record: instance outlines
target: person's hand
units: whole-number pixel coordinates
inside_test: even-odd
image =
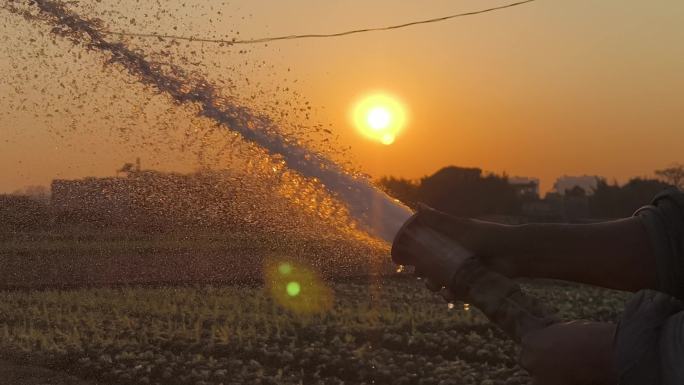
[[[422,205],[416,214],[411,220],[410,224],[393,244],[392,251],[392,258],[395,263],[414,267],[414,274],[418,277],[426,280],[426,286],[433,291],[438,291],[449,286],[453,278],[466,261],[474,257],[474,253],[461,245],[458,238],[453,236],[454,232],[460,232],[450,226],[448,230],[435,227],[431,221],[434,210]]]
[[[520,365],[529,371],[534,380],[535,385],[614,385],[618,383],[613,357],[613,341],[616,328],[615,324],[584,321],[574,321],[555,324],[535,332],[530,333],[522,339],[522,348],[520,358]]]
[[[467,260],[474,257],[473,253],[456,243],[454,243],[448,252],[444,254],[440,253],[430,253],[421,256],[415,260],[415,273],[418,277],[426,279],[426,287],[433,292],[441,291],[443,297],[448,300],[446,296],[450,296],[448,288],[451,284],[452,279]]]
[[[499,266],[512,264],[504,258],[484,257],[485,243],[491,245],[501,240],[496,231],[502,225],[453,216],[436,210],[424,205],[419,205],[417,220],[421,225],[431,229],[451,240],[451,246],[445,247],[438,241],[439,252],[416,255],[411,264],[415,266],[415,275],[426,279],[426,287],[432,291],[439,292],[449,302],[456,300],[446,288],[451,284],[451,280],[466,260],[475,256],[488,267],[492,268],[493,261]],[[501,273],[497,267],[492,269]],[[497,261],[502,258],[503,263]]]
[[[436,230],[459,243],[465,249],[476,255],[488,268],[505,276],[512,277],[520,275],[521,261],[506,255],[506,251],[510,251],[510,246],[512,239],[512,232],[508,231],[509,227],[501,224],[454,216],[420,204],[419,209],[421,222],[433,229]]]

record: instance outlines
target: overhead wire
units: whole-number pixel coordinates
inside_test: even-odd
[[[393,30],[419,25],[440,22],[462,17],[477,15],[485,13],[497,11],[521,5],[535,1],[536,0],[523,0],[516,2],[490,8],[450,15],[400,24],[382,27],[366,28],[326,34],[308,34],[277,36],[243,40],[231,39],[216,39],[173,35],[152,33],[139,33],[119,31],[103,31],[101,33],[118,36],[179,40],[195,42],[214,43],[230,45],[253,44],[266,43],[285,40],[307,39],[316,38],[328,38],[339,37],[362,33]]]

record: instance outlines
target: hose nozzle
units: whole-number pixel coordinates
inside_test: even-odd
[[[424,275],[439,282],[448,282],[446,287],[454,297],[477,307],[493,322],[499,326],[515,340],[520,341],[526,333],[544,328],[559,320],[535,299],[523,293],[519,285],[509,278],[490,270],[470,251],[466,249],[452,237],[429,225],[427,221],[422,220],[425,210],[432,210],[428,208],[420,208],[418,212],[408,219],[398,232],[393,243],[391,253],[394,262],[401,265],[410,265],[415,267],[417,276]],[[449,265],[448,269],[442,268]]]

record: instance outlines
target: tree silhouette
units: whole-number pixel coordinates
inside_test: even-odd
[[[433,175],[422,179],[418,191],[418,200],[437,209],[454,215],[472,217],[494,214],[503,215],[514,215],[519,213],[521,204],[517,191],[509,182],[507,177],[492,174],[482,175],[482,170],[478,168],[464,168],[451,166],[442,169]]]
[[[681,190],[684,190],[684,165],[676,163],[666,168],[660,170],[656,170],[654,173],[666,182],[676,187]]]
[[[573,187],[573,188],[565,190],[565,196],[568,197],[584,197],[587,195],[585,189],[578,185],[577,185]]]
[[[531,198],[523,195],[510,183],[505,175],[483,174],[481,169],[477,168],[445,167],[429,177],[422,178],[418,183],[405,179],[390,177],[385,177],[379,180],[379,185],[389,194],[412,207],[421,202],[435,208],[458,216],[475,217],[489,215],[536,215],[528,213],[524,214],[522,207],[524,203],[539,201],[538,197]],[[672,187],[669,183],[655,179],[634,178],[625,184],[620,186],[616,181],[610,183],[604,178],[597,178],[596,186],[590,190],[577,186],[565,190],[563,195],[557,195],[556,199],[561,201],[555,203],[547,196],[546,203],[556,204],[559,219],[572,220],[589,218],[600,219],[618,218],[631,216],[637,209],[649,203],[659,192]]]
[[[620,186],[615,182],[608,184],[605,179],[599,179],[593,194],[590,198],[589,204],[591,216],[595,218],[618,218],[630,216],[639,208],[647,204],[660,192],[672,186],[662,181],[653,179],[634,178],[624,185]]]
[[[415,208],[418,202],[418,189],[419,185],[417,182],[407,179],[401,178],[397,178],[389,176],[380,178],[377,183],[386,193],[394,198],[399,200],[410,207]]]

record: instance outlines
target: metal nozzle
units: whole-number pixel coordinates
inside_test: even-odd
[[[394,240],[391,252],[393,261],[398,264],[415,266],[418,276],[423,272],[436,270],[434,266],[430,269],[431,265],[449,259],[449,266],[456,266],[456,272],[451,277],[446,277],[447,287],[456,298],[472,304],[478,308],[491,320],[516,340],[520,341],[524,335],[532,331],[541,329],[559,320],[535,299],[524,294],[518,284],[506,277],[490,270],[477,258],[452,238],[422,222],[420,209],[401,227]]]
[[[426,225],[421,219],[421,211],[418,211],[405,222],[396,235],[392,244],[391,255],[394,262],[400,265],[411,265],[420,268],[421,263],[448,258],[458,261],[459,265],[474,256],[454,240],[434,229]]]

